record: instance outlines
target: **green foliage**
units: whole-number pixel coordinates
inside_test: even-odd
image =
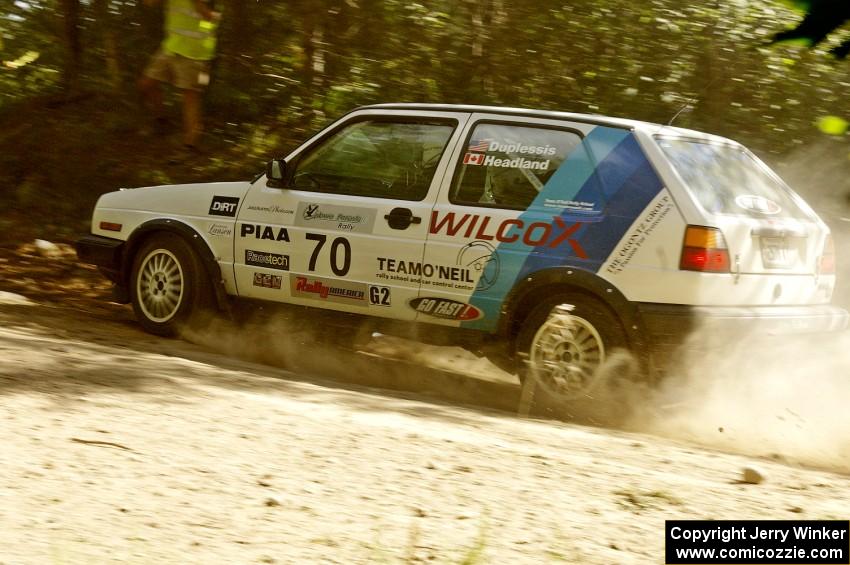
[[[87,0],[78,23],[83,49],[79,80],[86,99],[70,103],[59,96],[66,53],[59,0],[29,0],[8,5],[0,16],[0,190],[12,190],[22,183],[47,182],[51,195],[79,191],[94,194],[120,186],[176,180],[249,177],[269,156],[282,154],[330,120],[361,104],[394,101],[494,104],[610,114],[665,123],[687,103],[694,109],[679,116],[676,125],[710,131],[741,140],[761,151],[780,155],[823,135],[815,125],[821,116],[848,117],[843,91],[850,82],[846,66],[834,66],[820,51],[806,52],[785,46],[763,47],[772,34],[800,20],[798,15],[778,2],[635,0],[566,1],[562,0],[475,0],[293,0],[286,2],[217,1],[224,14],[212,83],[206,94],[206,154],[190,165],[167,166],[171,145],[138,134],[148,123],[136,103],[135,82],[161,38],[162,11],[133,0]],[[179,100],[172,100],[172,118],[179,123]],[[145,169],[136,168],[136,155],[144,162]]]

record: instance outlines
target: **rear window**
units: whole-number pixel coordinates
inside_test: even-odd
[[[679,139],[658,138],[657,142],[685,183],[687,188],[698,201],[704,210],[712,214],[735,215],[763,218],[773,217],[788,218],[806,218],[805,214],[795,203],[794,197],[778,179],[741,147]]]

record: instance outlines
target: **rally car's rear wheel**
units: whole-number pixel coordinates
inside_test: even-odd
[[[537,305],[523,322],[515,342],[516,352],[521,361],[520,373],[524,383],[529,378],[535,389],[535,404],[539,411],[572,414],[577,407],[589,409],[606,394],[605,388],[611,385],[612,377],[630,379],[634,364],[628,360],[626,335],[618,319],[605,304],[583,293],[558,293]]]
[[[170,336],[176,335],[187,324],[198,319],[201,314],[208,310],[212,294],[203,265],[188,243],[180,237],[167,234],[156,234],[141,245],[134,258],[130,281],[131,299],[136,318],[146,330],[157,335]]]

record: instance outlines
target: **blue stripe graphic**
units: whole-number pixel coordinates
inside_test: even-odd
[[[554,248],[542,246],[529,246],[520,241],[499,244],[496,251],[500,264],[499,278],[493,286],[483,291],[475,290],[469,302],[485,313],[482,319],[462,323],[463,327],[479,329],[495,329],[503,301],[518,280],[542,269],[565,265],[594,272],[598,271],[635,219],[662,189],[662,184],[631,131],[596,126],[566,159],[545,185],[532,204],[518,219],[526,226],[536,222],[553,224],[551,241],[556,235],[578,223],[578,228],[569,237],[586,253],[586,258],[579,258],[570,242],[564,241]],[[573,210],[544,207],[547,199],[593,202],[598,210],[600,198],[607,204],[601,214],[586,215]],[[514,226],[507,234],[517,233]]]

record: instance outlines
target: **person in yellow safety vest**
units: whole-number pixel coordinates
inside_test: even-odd
[[[196,148],[202,131],[201,93],[209,82],[210,62],[215,55],[216,35],[220,14],[212,10],[204,0],[165,0],[165,37],[158,50],[152,57],[139,82],[139,86],[145,102],[159,125],[163,120],[163,97],[161,83],[169,83],[182,91],[183,109],[183,143],[188,149]],[[163,0],[144,0],[145,5],[154,6]]]

